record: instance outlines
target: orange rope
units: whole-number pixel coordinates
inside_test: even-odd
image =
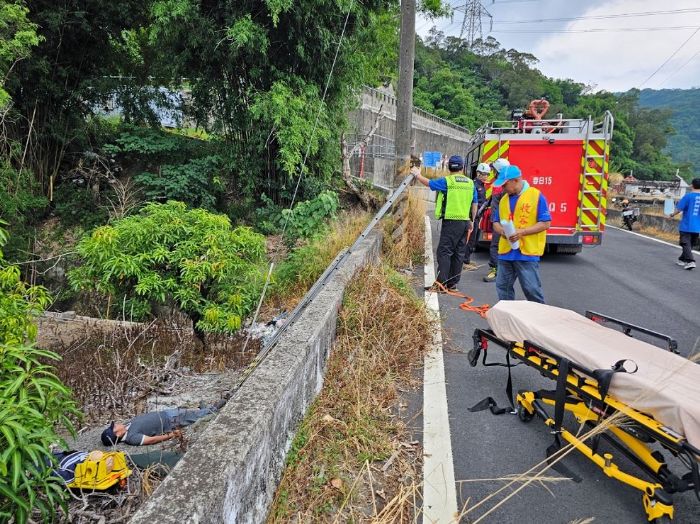
[[[438,292],[459,298],[465,299],[464,302],[459,305],[459,308],[465,311],[479,314],[482,318],[486,318],[486,315],[490,307],[488,304],[484,304],[477,306],[471,305],[475,299],[461,292],[450,290],[440,282],[435,281],[432,287],[436,288]]]

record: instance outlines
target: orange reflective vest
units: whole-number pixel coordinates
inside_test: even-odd
[[[499,206],[499,215],[502,220],[506,220],[510,218],[514,223],[516,229],[522,229],[533,226],[537,223],[537,210],[541,192],[534,187],[530,187],[519,195],[516,203],[514,212],[511,214],[509,195],[505,194],[501,200]],[[529,256],[540,256],[544,253],[546,241],[546,230],[538,233],[524,236],[519,239],[521,254]],[[499,240],[498,251],[499,254],[505,254],[511,251],[511,247],[509,241],[502,235]]]

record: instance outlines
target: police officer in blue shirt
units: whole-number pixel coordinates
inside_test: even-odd
[[[436,254],[438,268],[436,280],[449,290],[454,290],[461,277],[463,259],[465,255],[467,234],[474,228],[471,219],[476,216],[478,197],[475,185],[472,179],[464,174],[464,161],[461,156],[455,155],[448,160],[448,168],[450,175],[435,179],[428,179],[420,174],[420,170],[416,167],[412,168],[412,172],[421,183],[437,193],[435,212],[435,218],[442,221],[440,238]]]

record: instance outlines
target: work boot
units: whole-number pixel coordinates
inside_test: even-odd
[[[488,274],[483,279],[484,282],[492,282],[496,280],[497,274],[497,268],[493,267],[494,268],[491,268]]]
[[[463,265],[463,270],[468,271],[473,271],[479,268],[480,266],[472,262],[468,262]]]

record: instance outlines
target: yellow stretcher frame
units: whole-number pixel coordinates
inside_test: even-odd
[[[697,483],[699,451],[688,443],[685,438],[653,418],[608,395],[602,398],[596,381],[592,376],[592,371],[573,364],[566,377],[566,400],[563,407],[582,425],[594,426],[618,412],[623,413],[626,425],[631,421],[642,434],[638,436],[620,424],[609,423],[602,436],[654,480],[650,481],[624,471],[616,464],[612,453],[599,453],[574,433],[562,426],[557,429],[555,419],[543,408],[543,404],[555,407],[555,400],[551,398],[537,398],[539,393],[532,391],[521,391],[516,395],[515,406],[517,414],[522,421],[527,422],[537,416],[561,438],[602,470],[606,475],[642,492],[642,502],[648,521],[660,524],[672,522],[674,511],[672,493],[694,490],[700,499]],[[480,352],[484,353],[483,362],[486,366],[486,356],[489,341],[506,349],[510,356],[538,370],[544,376],[555,380],[559,378],[559,357],[546,349],[529,342],[509,342],[501,340],[490,330],[476,329],[473,336],[474,348],[469,354],[471,366],[477,365]],[[691,471],[681,478],[670,471],[661,454],[639,437],[643,437],[661,445],[675,455],[685,454],[691,458]]]

